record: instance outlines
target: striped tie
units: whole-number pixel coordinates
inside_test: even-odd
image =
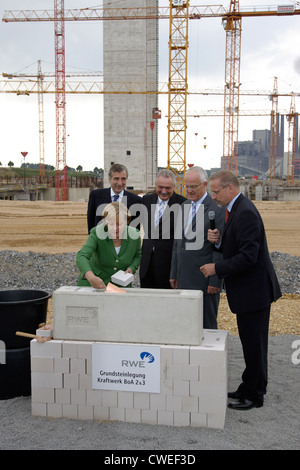
[[[191,203],[192,208],[189,214],[188,222],[187,222],[185,230],[185,236],[188,231],[192,223],[193,218],[194,218],[196,213],[197,205],[193,200]]]
[[[159,209],[157,213],[155,223],[155,228],[158,225],[164,211],[165,207],[165,203],[164,201],[160,201],[159,205]]]

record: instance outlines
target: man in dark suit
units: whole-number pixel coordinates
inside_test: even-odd
[[[142,288],[156,288],[167,289],[171,288],[169,280],[174,234],[174,230],[176,215],[180,206],[186,198],[174,192],[175,182],[175,178],[174,174],[171,170],[163,169],[157,174],[155,186],[156,192],[146,195],[142,198],[143,210],[142,222],[144,231],[140,269],[140,282]]]
[[[264,226],[260,214],[252,202],[240,193],[238,178],[231,171],[223,170],[212,175],[210,179],[210,187],[213,197],[220,206],[227,207],[223,234],[221,238],[218,230],[208,230],[208,237],[209,241],[219,247],[223,254],[223,260],[213,264],[206,264],[200,268],[204,275],[208,276],[216,273],[220,279],[224,278],[227,297],[231,311],[237,315],[237,324],[243,350],[246,367],[242,376],[242,382],[236,391],[228,394],[229,398],[237,399],[237,401],[229,404],[230,408],[242,410],[263,406],[263,402],[267,386],[267,367],[268,335],[270,304],[281,296],[280,287],[269,254]]]
[[[200,266],[206,263],[215,262],[222,258],[222,255],[216,252],[213,246],[204,236],[210,226],[209,213],[213,212],[216,226],[222,231],[224,220],[224,211],[218,207],[206,191],[208,182],[206,172],[200,167],[193,167],[185,173],[185,186],[188,199],[182,206],[181,225],[180,229],[182,236],[174,240],[172,260],[170,275],[170,283],[173,288],[201,290],[203,293],[203,327],[207,329],[217,329],[217,315],[220,296],[220,291],[222,287],[222,281],[218,279],[215,274],[207,278],[200,272]],[[195,208],[195,213],[193,213],[193,205]]]
[[[110,186],[109,188],[97,189],[90,192],[87,215],[88,232],[102,220],[102,212],[107,204],[116,201],[121,202],[129,208],[135,204],[139,205],[141,202],[141,197],[135,194],[130,192],[125,189],[128,177],[128,172],[126,166],[119,164],[113,164],[110,169],[108,175]],[[137,216],[138,206],[136,206],[132,214],[132,219]]]

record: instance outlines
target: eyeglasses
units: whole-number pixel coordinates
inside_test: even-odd
[[[202,185],[202,183],[201,183],[197,185],[184,185],[183,188],[186,189],[196,190],[198,187]]]
[[[230,185],[226,185],[224,186],[218,190],[214,191],[211,192],[211,194],[217,195],[221,190],[229,186]]]

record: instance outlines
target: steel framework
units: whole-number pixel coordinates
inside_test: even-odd
[[[269,165],[270,171],[270,180],[272,181],[276,179],[276,171],[277,149],[277,138],[278,116],[278,92],[277,77],[274,77],[274,84],[273,93],[271,96],[272,103],[271,120],[271,125],[270,148],[270,161]]]
[[[295,97],[296,96],[292,95],[291,100],[290,112],[287,116],[288,124],[288,147],[287,170],[287,185],[294,185],[295,161],[295,157],[296,135],[296,116],[298,115],[295,110]]]
[[[178,1],[170,0],[170,15],[169,48],[169,73],[168,114],[168,166],[175,174],[177,178],[177,191],[182,192],[186,166],[186,114],[187,92],[188,88],[187,81],[187,63],[188,41],[188,27],[189,1]]]

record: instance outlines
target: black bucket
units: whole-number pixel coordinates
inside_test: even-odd
[[[6,290],[0,292],[0,341],[4,342],[6,350],[29,347],[31,338],[16,336],[16,331],[26,332],[27,333],[36,334],[36,330],[40,323],[46,323],[48,300],[51,296],[48,292],[36,290]]]
[[[0,364],[0,400],[9,399],[22,396],[31,396],[31,382],[30,359],[30,346],[24,348],[12,349],[4,351],[1,351],[1,356],[2,360]]]

